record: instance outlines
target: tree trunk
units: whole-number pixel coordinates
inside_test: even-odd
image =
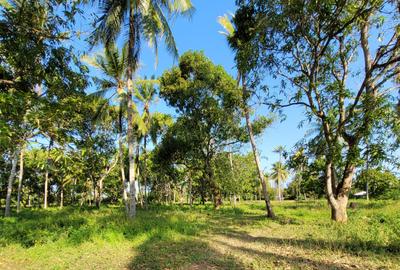
[[[44,201],[43,208],[46,209],[48,205],[47,201],[48,195],[48,184],[49,180],[48,173],[49,175],[48,169],[46,169],[45,174],[44,192]]]
[[[8,182],[6,199],[5,212],[5,217],[9,217],[11,213],[11,198],[13,182],[16,175],[16,167],[17,167],[19,151],[16,149],[13,154],[12,161],[12,166]]]
[[[144,149],[143,147],[144,155],[144,165],[142,174],[144,182],[144,205],[146,210],[148,208],[147,193],[147,157],[147,135],[145,135],[144,138]]]
[[[99,180],[98,193],[98,208],[100,208],[102,202],[102,198],[103,184],[104,178],[102,178]]]
[[[99,200],[98,187],[98,183],[97,181],[93,181],[93,187],[92,185],[93,191],[93,201],[97,209],[98,207],[99,209]]]
[[[53,140],[51,137],[49,144],[47,152],[46,168],[45,173],[44,193],[44,209],[46,209],[48,205],[48,200],[47,202],[48,196],[48,192],[49,174],[50,156],[50,151],[53,144]]]
[[[76,190],[77,182],[75,178],[73,180],[73,185],[70,191],[71,193],[70,192],[71,196],[71,201],[74,205],[76,202]]]
[[[249,109],[247,105],[247,96],[248,94],[246,89],[245,80],[244,76],[243,75],[242,82],[242,94],[244,111],[246,122],[247,129],[249,136],[250,141],[252,148],[253,154],[257,169],[260,182],[261,182],[263,194],[266,206],[267,216],[274,219],[275,215],[271,205],[269,196],[267,191],[267,187],[261,167],[259,155],[258,154],[254,136],[251,123],[250,120]]]
[[[235,176],[233,163],[232,152],[232,148],[230,153],[229,151],[229,158],[231,171],[233,180],[235,179]],[[236,206],[236,193],[234,193],[233,196],[233,204],[235,208]]]
[[[19,213],[20,212],[21,198],[22,185],[24,169],[24,150],[25,149],[21,148],[20,155],[20,163],[19,178],[18,187],[17,204],[17,213]]]
[[[60,195],[60,206],[61,210],[63,208],[64,200],[64,183],[61,184]]]
[[[369,200],[369,181],[368,177],[369,179],[368,173],[369,175],[369,150],[370,152],[369,148],[369,144],[368,142],[369,138],[367,138],[367,152],[366,169],[366,173],[367,171],[366,177],[367,175],[366,180],[366,198],[368,202]],[[400,7],[400,2],[399,5]],[[400,103],[400,100],[399,101]]]
[[[121,176],[122,188],[122,197],[124,205],[125,205],[126,212],[127,214],[129,210],[128,199],[126,188],[125,168],[124,163],[123,141],[123,139],[122,132],[123,134],[122,127],[122,101],[121,102],[119,112],[119,160]]]
[[[136,172],[135,174],[137,179],[138,187],[137,193],[137,198],[139,202],[141,208],[143,208],[143,192],[141,182],[140,184],[142,177],[141,179],[140,163],[140,145],[138,142],[136,145],[136,155],[135,159],[136,167]]]
[[[351,164],[347,164],[345,168],[343,178],[337,188],[335,194],[333,191],[331,182],[334,174],[334,167],[331,161],[328,160],[326,164],[326,185],[328,201],[331,208],[331,219],[337,222],[343,223],[347,222],[347,209],[348,197],[350,192],[352,180],[354,176],[355,170],[355,166]]]
[[[280,189],[281,183],[279,175],[277,179],[278,193],[278,201],[281,201],[281,187]]]
[[[189,173],[189,177],[188,192],[188,202],[191,208],[193,205],[192,189],[192,181],[191,176]]]
[[[219,209],[222,204],[222,200],[220,191],[216,184],[214,180],[214,175],[211,163],[211,158],[212,157],[208,156],[205,164],[206,168],[205,168],[207,176],[209,185],[210,183],[212,195],[212,200],[216,209]]]
[[[135,169],[135,158],[134,156],[135,142],[133,126],[133,116],[134,112],[133,107],[133,96],[134,92],[133,85],[133,76],[134,68],[138,65],[135,61],[134,49],[136,40],[136,36],[135,19],[134,9],[133,5],[130,5],[129,10],[129,30],[128,53],[127,60],[128,64],[127,71],[127,91],[128,89],[127,98],[127,116],[128,124],[127,135],[128,147],[129,169],[129,184],[130,188],[129,193],[129,208],[128,217],[133,219],[136,215],[136,189],[135,184],[136,180]]]
[[[348,217],[347,216],[347,207],[348,197],[344,197],[340,200],[337,200],[337,206],[335,207],[331,207],[331,219],[337,222],[343,223],[347,222]]]
[[[136,215],[136,185],[135,187],[136,182],[135,177],[136,179],[135,152],[135,141],[133,131],[133,99],[132,101],[133,95],[133,87],[132,82],[133,84],[131,77],[128,80],[128,129],[127,133],[128,141],[128,146],[129,168],[129,184],[130,188],[129,193],[130,194],[129,199],[129,208],[128,217],[133,219]]]
[[[183,206],[184,200],[184,189],[181,185],[179,196],[180,205]]]

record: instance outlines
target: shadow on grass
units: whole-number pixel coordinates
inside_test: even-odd
[[[360,240],[352,239],[349,241],[330,241],[315,239],[298,239],[282,238],[278,238],[259,236],[255,237],[250,235],[246,233],[234,231],[231,231],[224,234],[227,237],[236,239],[247,243],[256,242],[262,243],[268,245],[272,244],[282,246],[290,246],[302,248],[312,250],[327,250],[336,251],[340,250],[357,256],[365,253],[364,255],[368,255],[367,253],[373,253],[380,254],[384,253],[387,255],[391,255],[396,256],[400,251],[400,244],[391,244],[384,246],[375,244],[371,242],[367,242]]]
[[[199,240],[183,238],[178,240],[169,239],[162,235],[155,235],[149,239],[138,248],[138,251],[132,262],[128,266],[129,269],[178,269],[205,270],[226,269],[246,269],[243,264],[237,261],[233,256],[222,254],[209,246],[209,245]]]
[[[36,210],[25,210],[15,217],[8,219],[0,218],[0,247],[15,243],[27,248],[37,245],[63,240],[68,245],[77,245],[98,238],[117,242],[124,238],[133,242],[139,252],[129,267],[133,269],[161,269],[170,268],[174,269],[182,267],[186,269],[242,269],[243,265],[237,262],[231,257],[222,255],[205,243],[195,240],[208,233],[219,234],[247,243],[258,242],[266,245],[289,246],[311,250],[326,250],[341,251],[356,255],[373,253],[393,256],[400,251],[400,243],[396,242],[383,246],[376,243],[355,239],[332,241],[313,239],[290,239],[267,237],[254,237],[240,230],[248,226],[259,225],[264,227],[273,224],[298,224],[297,219],[281,217],[275,220],[268,220],[263,214],[258,215],[239,208],[223,208],[216,211],[202,206],[197,208],[174,206],[153,206],[147,211],[139,210],[134,220],[127,219],[122,207],[105,206],[100,210],[68,207],[64,209]],[[294,266],[298,263],[315,263],[299,257],[282,258],[275,254],[258,254],[266,259],[272,258],[277,261],[283,261]],[[326,268],[330,269],[347,269],[345,268]]]
[[[257,261],[263,260],[263,264],[268,264],[268,268],[275,269],[277,268],[282,269],[303,269],[340,270],[355,269],[350,267],[336,264],[323,262],[310,259],[299,256],[289,255],[284,255],[251,248],[240,246],[235,246],[226,242],[217,240],[215,242],[235,252],[243,253],[246,257],[250,257]]]

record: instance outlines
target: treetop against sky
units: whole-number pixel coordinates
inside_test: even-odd
[[[215,63],[223,66],[232,76],[236,77],[236,70],[234,60],[234,54],[227,44],[225,36],[221,35],[222,27],[217,21],[218,17],[227,14],[233,14],[236,9],[235,1],[193,0],[195,11],[189,20],[183,17],[176,18],[171,25],[180,55],[189,50],[195,51],[200,50]],[[278,161],[279,156],[272,151],[278,145],[284,145],[286,149],[290,149],[308,134],[307,130],[313,126],[306,122],[300,127],[300,123],[304,118],[304,109],[299,107],[290,107],[285,110],[283,116],[278,116],[273,125],[269,128],[257,139],[263,168],[270,170],[274,162]],[[154,49],[147,46],[142,46],[139,70],[137,76],[142,77],[159,76],[166,70],[177,63],[177,59],[173,58],[163,46],[159,46],[158,64],[156,64]],[[101,52],[103,49],[101,45],[95,47],[90,51],[87,43],[84,41],[93,30],[92,21],[98,10],[97,5],[88,5],[83,16],[78,17],[76,24],[82,34],[79,38],[74,39],[72,44],[79,52],[92,54]],[[167,106],[164,101],[159,99],[152,110],[175,115],[175,110]],[[375,50],[386,37],[384,33],[373,30],[373,34],[376,38],[371,42],[371,49]],[[273,74],[264,78],[271,91],[279,91],[280,80],[273,78]],[[269,109],[265,106],[255,106],[255,116],[268,114]],[[90,68],[90,74],[94,76],[102,76],[96,68]],[[359,81],[349,78],[349,85],[356,87],[360,85]],[[352,65],[361,66],[361,58]],[[95,91],[94,85],[88,89],[88,92]],[[244,151],[249,151],[251,147],[247,146]]]
[[[172,22],[172,29],[178,48],[180,55],[189,50],[195,51],[197,50],[202,51],[215,63],[223,66],[228,73],[235,77],[236,71],[233,53],[227,44],[225,36],[221,35],[222,28],[217,20],[219,16],[229,13],[234,13],[236,9],[235,1],[228,1],[196,0],[192,2],[195,7],[195,11],[190,19],[179,17]],[[288,108],[285,113],[285,121],[280,121],[283,119],[277,118],[273,125],[264,132],[257,140],[261,157],[261,162],[266,171],[272,168],[272,164],[278,160],[279,156],[273,153],[274,147],[278,145],[285,145],[288,150],[297,142],[305,136],[307,126],[300,128],[298,126],[303,117],[303,113],[301,108]],[[167,51],[162,44],[159,48],[158,64],[155,63],[154,49],[147,46],[142,47],[140,66],[137,76],[142,77],[158,76],[171,67],[177,64],[177,59],[174,59]],[[76,25],[82,34],[79,38],[74,38],[72,44],[79,53],[86,53],[93,54],[100,53],[104,50],[101,45],[94,47],[91,51],[85,40],[92,31],[92,20],[97,10],[97,5],[89,5],[82,17],[78,16]],[[158,99],[155,106],[151,108],[152,110],[175,115],[175,110],[167,106],[163,100]],[[265,106],[256,106],[255,116],[268,114],[268,108]],[[90,66],[90,75],[101,77],[101,72]],[[280,84],[274,79],[271,77],[265,79],[276,85]],[[88,90],[89,93],[97,90],[93,84]],[[250,146],[245,146],[244,152],[251,151]]]

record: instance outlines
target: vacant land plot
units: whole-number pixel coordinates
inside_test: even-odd
[[[264,217],[263,202],[246,202],[234,207],[227,205],[216,211],[209,205],[192,207],[175,205],[140,211],[134,221],[127,220],[121,208],[109,206],[100,210],[86,209],[76,210],[72,208],[43,210],[25,210],[16,217],[7,219],[0,218],[0,269],[400,269],[400,202],[391,201],[359,202],[358,208],[349,210],[349,224],[337,224],[329,221],[329,209],[325,201],[313,202],[289,202],[273,203],[279,219],[269,220]]]

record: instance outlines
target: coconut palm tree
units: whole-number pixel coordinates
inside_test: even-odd
[[[242,83],[241,87],[242,91],[242,98],[243,102],[242,105],[243,111],[245,116],[247,129],[257,169],[260,182],[261,182],[263,194],[265,200],[266,206],[267,216],[271,218],[275,218],[275,215],[272,208],[267,190],[267,187],[264,174],[262,170],[261,165],[260,158],[257,149],[254,136],[253,129],[250,119],[250,109],[248,105],[248,101],[250,94],[247,88],[246,81],[246,72],[236,60],[236,66],[238,70],[238,74],[237,78],[238,84]],[[233,50],[238,54],[240,47],[241,41],[237,34],[237,29],[234,24],[234,23],[229,17],[229,15],[219,16],[218,21],[225,31],[221,31],[227,38],[228,43]],[[235,58],[237,61],[237,56]]]
[[[272,179],[276,180],[277,187],[278,193],[278,199],[280,202],[283,198],[281,190],[281,186],[283,182],[284,183],[288,177],[289,174],[287,170],[285,165],[281,162],[277,161],[279,162],[274,163],[273,165],[271,177]]]
[[[274,153],[278,153],[279,155],[279,162],[280,166],[284,166],[282,164],[282,157],[285,152],[285,150],[284,146],[280,145],[276,147],[275,147],[273,151]],[[280,179],[276,178],[277,182],[278,197],[278,201],[279,199],[281,202],[282,198],[281,185],[282,184]]]
[[[190,0],[105,0],[99,2],[101,13],[96,23],[96,27],[91,36],[90,41],[92,45],[100,43],[104,43],[106,46],[116,41],[119,36],[124,36],[127,50],[127,67],[126,71],[127,89],[127,117],[128,125],[127,132],[129,168],[130,199],[128,216],[132,218],[136,215],[135,164],[135,139],[133,127],[134,108],[133,99],[134,93],[133,76],[138,67],[140,54],[141,42],[145,38],[154,49],[157,57],[158,43],[159,39],[163,37],[166,46],[170,53],[176,58],[178,54],[177,47],[170,28],[168,18],[174,17],[180,15],[191,14],[193,8]]]
[[[127,198],[126,185],[124,161],[124,151],[123,142],[124,138],[123,133],[123,118],[126,108],[127,103],[125,85],[126,87],[126,81],[125,79],[127,63],[127,55],[126,48],[120,51],[114,43],[108,45],[104,50],[104,54],[98,54],[92,57],[84,57],[84,61],[98,69],[102,72],[103,78],[95,78],[95,83],[99,86],[99,90],[91,94],[93,95],[104,97],[108,94],[110,95],[99,109],[99,114],[104,112],[110,100],[116,95],[119,101],[118,118],[118,127],[119,137],[118,141],[119,145],[119,163],[121,176],[122,190],[122,196],[127,212],[128,210],[128,202]]]
[[[138,115],[138,119],[136,120],[138,127],[137,133],[138,140],[143,139],[143,165],[141,178],[144,180],[144,198],[145,208],[147,208],[147,166],[147,140],[149,133],[151,129],[152,120],[152,116],[150,112],[150,106],[153,101],[155,97],[156,91],[155,85],[159,83],[154,77],[150,78],[152,79],[136,80],[137,90],[135,94],[135,99],[143,105],[143,112],[141,116]]]

